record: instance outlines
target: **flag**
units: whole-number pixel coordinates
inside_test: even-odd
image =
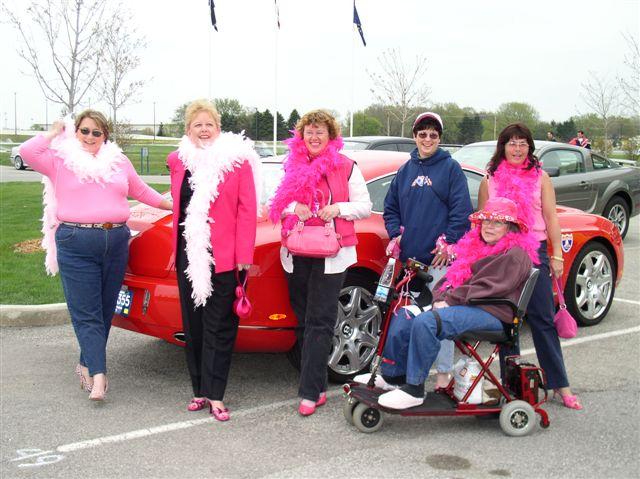
[[[215,30],[218,31],[217,26],[217,21],[215,15],[215,10],[214,2],[213,0],[209,0],[211,22]]]
[[[279,10],[277,0],[274,0],[275,6],[276,17],[277,25],[278,29],[281,29],[280,28]]]
[[[353,17],[353,23],[356,25],[361,38],[364,46],[366,46],[366,42],[364,36],[361,24],[354,0]]]

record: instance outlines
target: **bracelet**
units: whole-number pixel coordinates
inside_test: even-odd
[[[556,261],[564,262],[564,260],[562,256],[551,256],[551,259],[558,260]]]

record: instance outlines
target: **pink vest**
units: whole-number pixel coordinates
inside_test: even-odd
[[[542,189],[541,185],[542,175],[539,175],[538,177],[534,195],[531,205],[532,209],[531,209],[534,219],[534,224],[530,228],[535,237],[539,241],[543,241],[547,239],[546,226],[542,210],[542,204],[541,195]],[[489,193],[489,197],[496,197],[495,184],[493,178],[489,176],[488,179]]]
[[[342,165],[326,176],[326,182],[322,182],[319,188],[323,193],[325,197],[331,199],[326,203],[331,204],[349,201],[349,190],[348,183],[354,164],[352,160],[343,155],[340,155],[343,160]],[[337,217],[334,220],[336,232],[339,236],[339,242],[341,247],[348,246],[354,246],[358,244],[353,221]]]

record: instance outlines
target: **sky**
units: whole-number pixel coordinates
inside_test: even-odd
[[[155,115],[156,123],[170,121],[177,106],[196,98],[233,97],[249,108],[277,110],[287,117],[293,107],[301,113],[318,107],[336,111],[344,120],[351,109],[357,111],[375,102],[369,72],[379,71],[379,56],[391,47],[399,50],[405,64],[414,65],[418,54],[426,58],[427,66],[424,82],[431,90],[431,103],[453,102],[480,110],[495,110],[503,102],[520,101],[534,105],[543,121],[561,121],[588,110],[581,98],[581,84],[587,81],[590,70],[611,81],[625,72],[624,57],[627,52],[623,33],[640,38],[640,0],[579,0],[497,1],[357,0],[356,4],[368,46],[364,47],[352,22],[353,0],[278,0],[281,28],[277,31],[273,0],[215,0],[219,32],[211,28],[207,0],[138,0],[126,2],[133,14],[131,30],[145,36],[148,44],[142,55],[142,64],[132,75],[147,82],[133,103],[123,108],[118,116],[132,123],[152,123]],[[46,101],[27,65],[16,53],[17,35],[10,25],[0,20],[0,128],[13,130],[15,114],[19,130],[36,123],[52,122],[61,107]],[[25,8],[27,0],[0,0],[9,8]],[[94,93],[90,106],[107,111],[107,107]]]

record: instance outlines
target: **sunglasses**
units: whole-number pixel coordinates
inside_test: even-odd
[[[417,137],[421,139],[425,139],[428,138],[432,140],[436,140],[439,138],[439,134],[435,132],[419,132],[418,134],[417,132]]]
[[[94,137],[98,138],[102,136],[103,132],[99,130],[91,130],[88,128],[80,128],[79,130],[82,135],[86,136],[90,134]]]
[[[515,141],[510,141],[509,140],[508,145],[514,148],[528,148],[529,147],[528,142],[524,141],[519,142]]]

